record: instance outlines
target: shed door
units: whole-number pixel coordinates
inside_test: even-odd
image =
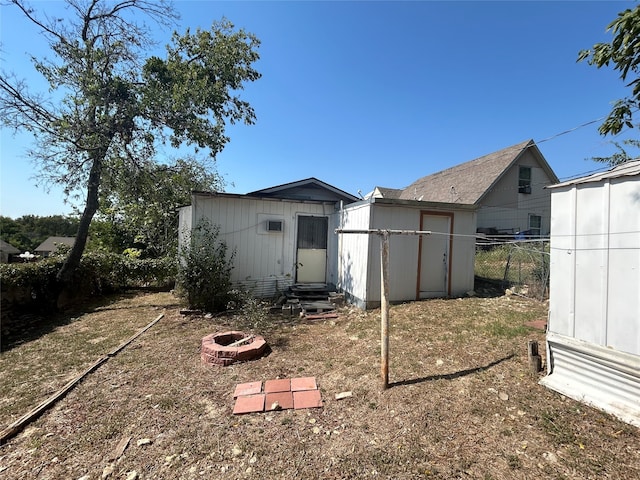
[[[298,216],[296,280],[299,283],[326,283],[327,250],[328,228],[328,217]]]
[[[421,230],[426,230],[440,233],[421,236],[419,243],[419,256],[420,260],[418,293],[418,299],[448,296],[449,259],[450,255],[449,249],[450,239],[451,220],[450,216],[422,214]]]

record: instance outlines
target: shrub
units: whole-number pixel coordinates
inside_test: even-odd
[[[138,260],[127,256],[107,253],[90,253],[83,255],[80,266],[75,273],[70,289],[86,295],[113,291],[129,287],[140,287],[144,286],[163,287],[168,286],[174,283],[177,269],[175,260],[170,258]],[[21,264],[0,264],[0,281],[3,291],[13,288],[19,288],[31,292],[32,299],[54,299],[57,293],[56,276],[64,261],[64,255],[56,255],[37,262]]]
[[[190,234],[190,242],[181,249],[178,270],[178,283],[181,291],[186,298],[191,308],[201,309],[210,312],[217,312],[225,310],[228,302],[232,299],[231,288],[231,274],[235,252],[229,254],[227,243],[219,239],[219,226],[210,224],[207,220],[202,219]]]

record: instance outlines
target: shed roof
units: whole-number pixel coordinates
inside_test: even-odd
[[[477,204],[501,178],[506,172],[521,156],[528,148],[535,155],[540,165],[554,182],[558,181],[557,177],[546,161],[533,140],[529,140],[520,143],[450,168],[421,178],[405,188],[400,197],[402,199],[409,199],[440,202],[451,202],[469,204]]]
[[[343,200],[348,203],[357,201],[359,198],[331,185],[324,182],[314,177],[309,178],[287,183],[247,193],[246,196],[261,197],[270,197],[287,199],[314,200]],[[322,194],[318,194],[323,191],[330,194],[329,196]],[[312,193],[315,189],[319,193]]]
[[[591,175],[578,178],[549,186],[548,188],[555,188],[577,184],[598,182],[603,180],[623,177],[626,176],[636,176],[640,175],[640,159],[637,160],[629,161],[614,167],[604,172],[595,173]]]

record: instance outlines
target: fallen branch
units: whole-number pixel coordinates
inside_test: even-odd
[[[114,356],[121,350],[154,325],[165,315],[162,313],[154,320],[134,335],[128,340],[106,355],[95,362],[83,372],[70,381],[59,391],[52,395],[39,405],[21,417],[6,428],[0,434],[0,445],[6,443],[4,442],[18,433],[28,424],[39,416],[56,402],[63,397],[77,384],[86,376]]]

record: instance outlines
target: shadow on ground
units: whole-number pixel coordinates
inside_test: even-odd
[[[415,379],[406,380],[390,383],[388,387],[393,387],[407,385],[412,385],[420,383],[443,379],[450,380],[469,375],[482,372],[514,357],[516,355],[512,353],[512,354],[492,362],[486,365],[451,373],[434,375]]]
[[[0,340],[0,352],[6,352],[20,345],[31,342],[51,332],[57,328],[74,322],[80,316],[86,313],[103,309],[108,309],[114,302],[129,298],[133,298],[137,295],[134,291],[125,293],[95,296],[77,303],[59,312],[44,313],[40,312],[15,312],[15,318],[11,319],[12,326],[8,328],[3,328]]]

